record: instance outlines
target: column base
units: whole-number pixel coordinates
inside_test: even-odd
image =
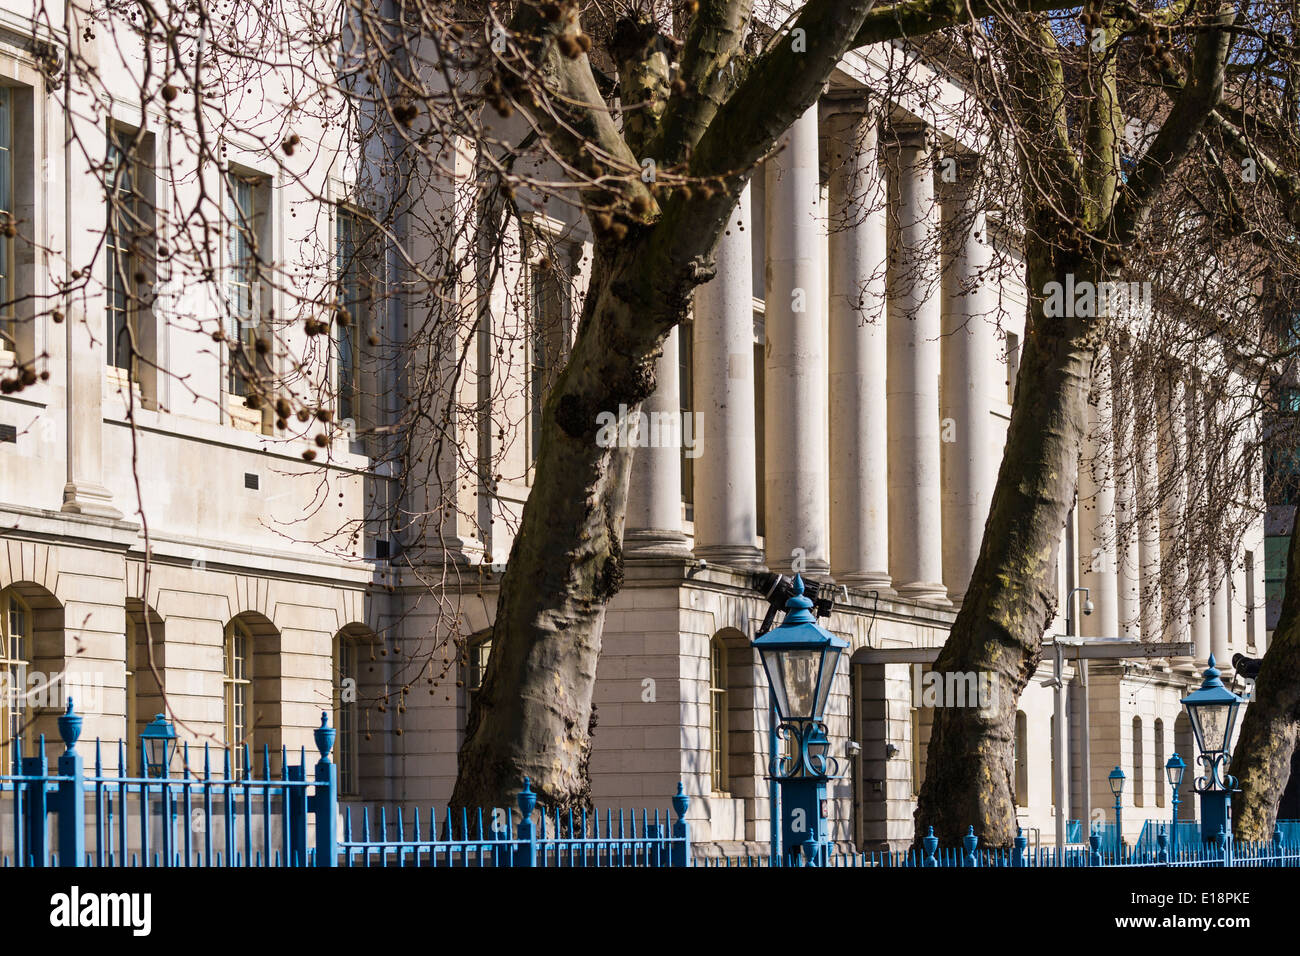
[[[112,505],[112,495],[109,490],[97,484],[68,482],[64,485],[61,511],[76,514],[113,519],[123,519],[122,513]]]
[[[764,554],[757,546],[735,545],[716,545],[705,547],[695,547],[695,556],[720,565],[748,570],[764,567]]]
[[[685,557],[691,554],[686,535],[681,532],[659,529],[639,529],[625,532],[623,546],[624,554],[628,556],[647,557]]]
[[[946,589],[941,583],[931,582],[915,582],[907,584],[899,585],[896,589],[899,596],[925,603],[943,607],[952,607],[952,602],[948,597]]]
[[[896,593],[892,585],[892,580],[888,572],[878,571],[850,571],[836,573],[836,582],[856,590],[879,591],[882,595]]]

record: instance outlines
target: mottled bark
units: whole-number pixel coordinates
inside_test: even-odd
[[[502,582],[489,665],[469,719],[453,801],[457,807],[499,804],[529,776],[544,805],[563,807],[585,804],[588,793],[585,766],[590,744],[588,726],[606,602],[621,586],[623,568],[621,545],[631,449],[596,444],[596,414],[623,404],[635,409],[653,388],[653,364],[667,331],[657,335],[633,303],[613,291],[631,255],[597,266],[573,352],[546,401],[536,477]]]
[[[1086,406],[1097,335],[1096,324],[1042,316],[1040,299],[1031,318],[1004,455],[979,556],[959,614],[934,668],[939,673],[964,672],[991,675],[994,706],[986,710],[950,707],[936,709],[927,761],[928,771],[919,796],[916,823],[920,836],[931,826],[944,845],[955,845],[973,824],[984,845],[1008,846],[1015,835],[1014,745],[1016,701],[1039,661],[1043,631],[1056,606],[1057,553],[1061,527],[1075,498],[1079,449],[1086,425]],[[1041,289],[1051,277],[1062,282],[1064,270],[1052,271],[1042,257],[1028,266],[1032,287]]]
[[[1286,590],[1278,623],[1264,657],[1255,685],[1254,700],[1246,707],[1229,771],[1238,777],[1242,793],[1233,799],[1234,835],[1241,840],[1271,840],[1280,800],[1291,773],[1291,761],[1300,730],[1300,538],[1293,524],[1287,565]]]

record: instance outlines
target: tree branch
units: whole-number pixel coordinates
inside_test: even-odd
[[[1191,67],[1191,80],[1176,98],[1172,108],[1120,195],[1112,219],[1109,239],[1120,244],[1131,242],[1151,201],[1190,150],[1192,144],[1208,122],[1222,95],[1226,63],[1232,37],[1229,30],[1236,16],[1233,6],[1221,5],[1211,21],[1212,26],[1197,41]]]

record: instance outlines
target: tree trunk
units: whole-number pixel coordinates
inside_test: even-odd
[[[500,591],[488,666],[467,726],[452,803],[454,807],[505,806],[527,775],[543,806],[565,809],[588,804],[586,765],[590,750],[591,705],[606,602],[620,589],[623,575],[622,538],[631,449],[620,444],[605,448],[597,442],[597,413],[625,404],[632,415],[654,388],[654,366],[671,321],[657,321],[646,305],[623,297],[639,283],[627,281],[632,272],[646,268],[632,242],[613,262],[596,262],[572,354],[545,402],[536,474]]]
[[[1087,263],[1071,268],[1065,263],[1051,264],[1050,251],[1033,238],[1026,278],[1031,293],[1025,349],[1004,453],[979,556],[964,601],[934,671],[987,675],[993,689],[991,708],[947,707],[936,709],[926,768],[915,817],[917,842],[931,825],[943,845],[955,846],[971,825],[985,846],[1009,846],[1015,836],[1014,737],[1017,699],[1040,661],[1042,635],[1055,609],[1059,535],[1075,497],[1079,449],[1086,425],[1086,406],[1098,333],[1096,320],[1043,316],[1042,291],[1050,279],[1064,283],[1068,271],[1079,281],[1095,278]]]
[[[1255,684],[1254,700],[1246,707],[1230,770],[1238,777],[1242,793],[1234,801],[1234,836],[1241,840],[1271,840],[1280,800],[1291,773],[1291,762],[1300,729],[1300,559],[1297,530],[1293,522],[1288,558],[1285,594],[1278,624],[1264,657]]]

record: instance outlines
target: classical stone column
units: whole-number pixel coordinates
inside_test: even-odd
[[[1210,611],[1211,596],[1209,583],[1210,563],[1205,553],[1194,553],[1189,556],[1190,588],[1191,592],[1190,627],[1196,661],[1203,663],[1212,651]],[[1203,440],[1205,399],[1194,381],[1187,390],[1185,434],[1187,443],[1189,488],[1194,507],[1203,508],[1205,473],[1205,445]]]
[[[757,544],[757,492],[754,408],[753,293],[750,190],[747,185],[715,250],[716,277],[696,290],[694,302],[694,393],[700,422],[699,455],[694,464],[694,550],[698,556],[730,565],[750,566],[762,563],[762,553]]]
[[[1211,562],[1211,598],[1210,615],[1211,649],[1220,668],[1229,668],[1231,664],[1230,640],[1231,626],[1231,566],[1217,556]]]
[[[890,588],[888,535],[886,347],[887,185],[879,159],[877,119],[863,112],[866,104],[859,100],[834,103],[827,119],[830,140],[829,223],[829,356],[831,568],[837,582],[880,590]]]
[[[624,542],[625,552],[645,556],[675,556],[688,554],[686,537],[682,529],[681,461],[678,344],[678,329],[674,328],[664,341],[663,351],[656,364],[656,389],[642,403],[634,428],[629,421],[628,438],[635,446],[630,476]]]
[[[942,506],[943,578],[955,603],[961,602],[979,553],[999,467],[1001,442],[994,426],[990,403],[1005,390],[997,334],[999,304],[996,277],[990,273],[992,253],[984,210],[977,206],[978,157],[966,155],[958,163],[956,181],[945,197],[944,232],[952,241],[950,266],[944,277],[943,336],[941,342],[942,389],[940,430],[943,485]]]
[[[1134,425],[1134,409],[1129,389],[1119,376],[1112,376],[1114,453],[1112,457],[1115,486],[1115,509],[1117,528],[1116,558],[1117,616],[1117,635],[1138,639],[1141,608],[1141,588],[1138,531],[1135,519],[1137,508],[1136,491],[1137,473]],[[1127,360],[1122,353],[1113,357],[1116,364]]]
[[[900,595],[945,604],[949,603],[943,583],[939,414],[940,334],[942,330],[938,240],[939,210],[935,202],[933,152],[927,129],[907,127],[895,130],[898,142],[892,171],[896,228],[891,243],[887,332],[888,348],[888,411],[890,572]]]
[[[1143,641],[1159,641],[1163,635],[1161,536],[1159,484],[1159,457],[1155,430],[1149,420],[1139,420],[1136,430],[1138,445],[1136,450],[1137,470],[1136,497],[1139,516],[1138,539],[1140,594],[1140,634]]]
[[[1168,418],[1167,426],[1159,429],[1159,457],[1161,476],[1161,520],[1164,530],[1161,542],[1161,557],[1166,583],[1163,599],[1166,639],[1170,641],[1188,641],[1191,626],[1188,600],[1189,568],[1183,527],[1187,504],[1188,464],[1186,426],[1186,389],[1180,368],[1171,367],[1162,386],[1162,415]]]
[[[788,571],[793,565],[814,573],[829,571],[827,527],[826,408],[826,369],[824,310],[821,279],[824,227],[820,217],[818,118],[816,104],[790,126],[777,153],[767,162],[765,185],[766,208],[765,221],[767,254],[765,324],[767,356],[765,379],[765,537],[768,566]]]
[[[1088,636],[1115,637],[1119,632],[1119,602],[1116,569],[1116,496],[1113,466],[1115,452],[1112,437],[1111,369],[1108,350],[1103,345],[1094,362],[1092,395],[1087,408],[1088,418],[1079,471],[1078,509],[1080,584],[1088,588],[1094,607],[1093,615],[1079,617],[1080,632]]]

